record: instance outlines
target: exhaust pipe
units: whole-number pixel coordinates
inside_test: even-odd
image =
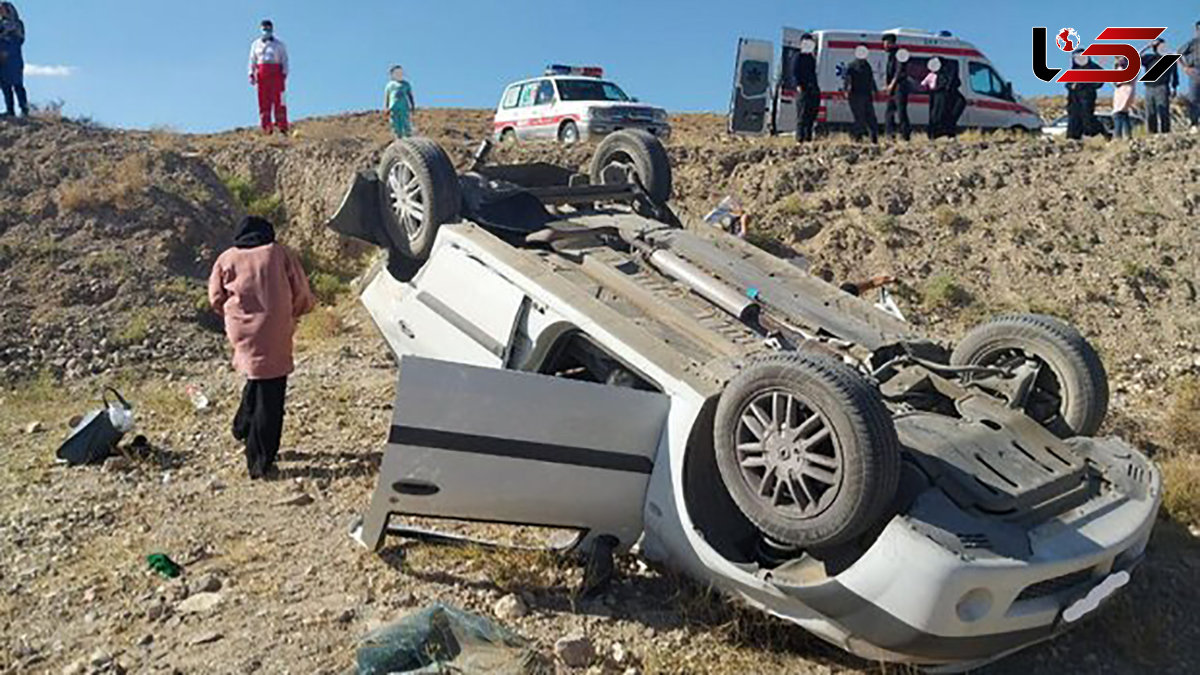
[[[650,264],[661,272],[679,281],[696,293],[742,321],[751,324],[757,322],[761,309],[757,302],[709,275],[699,268],[667,250],[659,249],[648,252],[647,258]]]

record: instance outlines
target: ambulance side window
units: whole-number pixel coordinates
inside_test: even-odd
[[[514,85],[505,90],[502,100],[502,108],[509,109],[513,108],[517,106],[521,89],[520,85]]]
[[[1005,87],[1003,82],[991,67],[981,63],[971,62],[969,66],[969,78],[972,91],[987,96],[995,98],[1005,98]]]
[[[540,83],[536,96],[535,105],[546,105],[554,102],[555,96],[554,84],[548,80],[543,80]]]
[[[539,82],[532,82],[522,85],[518,105],[521,107],[526,107],[534,105],[537,90],[539,86]]]

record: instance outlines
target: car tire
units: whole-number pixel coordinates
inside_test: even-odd
[[[626,167],[633,173],[651,199],[660,205],[669,202],[673,187],[673,180],[670,162],[665,148],[659,139],[652,134],[643,130],[634,129],[617,131],[609,135],[599,144],[591,162],[590,171],[591,183],[595,185],[605,184],[606,169],[614,164]]]
[[[564,145],[572,145],[577,144],[580,140],[580,134],[577,124],[573,121],[568,120],[561,125],[558,132],[558,141]]]
[[[501,133],[499,140],[501,144],[514,144],[519,140],[514,128],[509,127],[504,129]]]
[[[731,381],[719,399],[714,422],[714,448],[723,484],[741,511],[766,537],[782,545],[804,548],[832,547],[852,541],[883,522],[895,500],[901,468],[900,444],[890,414],[872,385],[847,366],[822,354],[800,352],[775,355],[753,362]]]
[[[1091,436],[1098,431],[1108,411],[1109,389],[1107,374],[1096,351],[1075,328],[1056,318],[1033,314],[1015,314],[998,317],[971,330],[959,343],[951,355],[951,364],[993,366],[1009,362],[1016,358],[1032,358],[1047,366],[1039,375],[1024,411],[1037,422],[1060,437]]]
[[[420,262],[429,258],[440,225],[457,221],[461,207],[461,196],[457,173],[445,151],[433,141],[425,138],[406,138],[395,141],[384,151],[377,171],[383,191],[384,222],[390,239],[403,257]],[[409,191],[401,196],[406,185]]]

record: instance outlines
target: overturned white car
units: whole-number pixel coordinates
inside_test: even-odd
[[[671,192],[670,167],[663,147],[649,133],[624,131],[603,141],[586,176],[550,165],[486,166],[486,144],[470,169],[459,176],[442,150],[424,138],[400,141],[387,150],[378,171],[360,173],[331,227],[388,249],[390,258],[370,278],[362,299],[401,364],[395,415],[374,498],[355,536],[375,549],[389,532],[405,533],[404,515],[548,526],[576,530],[578,551],[639,548],[643,556],[675,567],[867,659],[962,666],[990,660],[1057,634],[1093,611],[1129,580],[1151,533],[1162,490],[1158,471],[1142,454],[1118,438],[1093,438],[1106,413],[1108,392],[1103,366],[1079,332],[1052,318],[1032,315],[1004,316],[978,327],[952,349],[920,335],[895,315],[719,230],[683,230],[665,203]]]

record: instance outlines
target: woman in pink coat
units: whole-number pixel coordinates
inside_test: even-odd
[[[252,216],[244,219],[235,233],[234,247],[224,252],[215,263],[209,281],[209,300],[214,310],[223,317],[227,336],[233,347],[233,366],[247,378],[240,405],[233,421],[233,437],[244,443],[250,478],[257,479],[274,473],[282,430],[287,377],[293,370],[293,336],[298,318],[314,309],[316,303],[306,275],[296,255],[286,247],[275,242],[274,227],[264,219]]]

